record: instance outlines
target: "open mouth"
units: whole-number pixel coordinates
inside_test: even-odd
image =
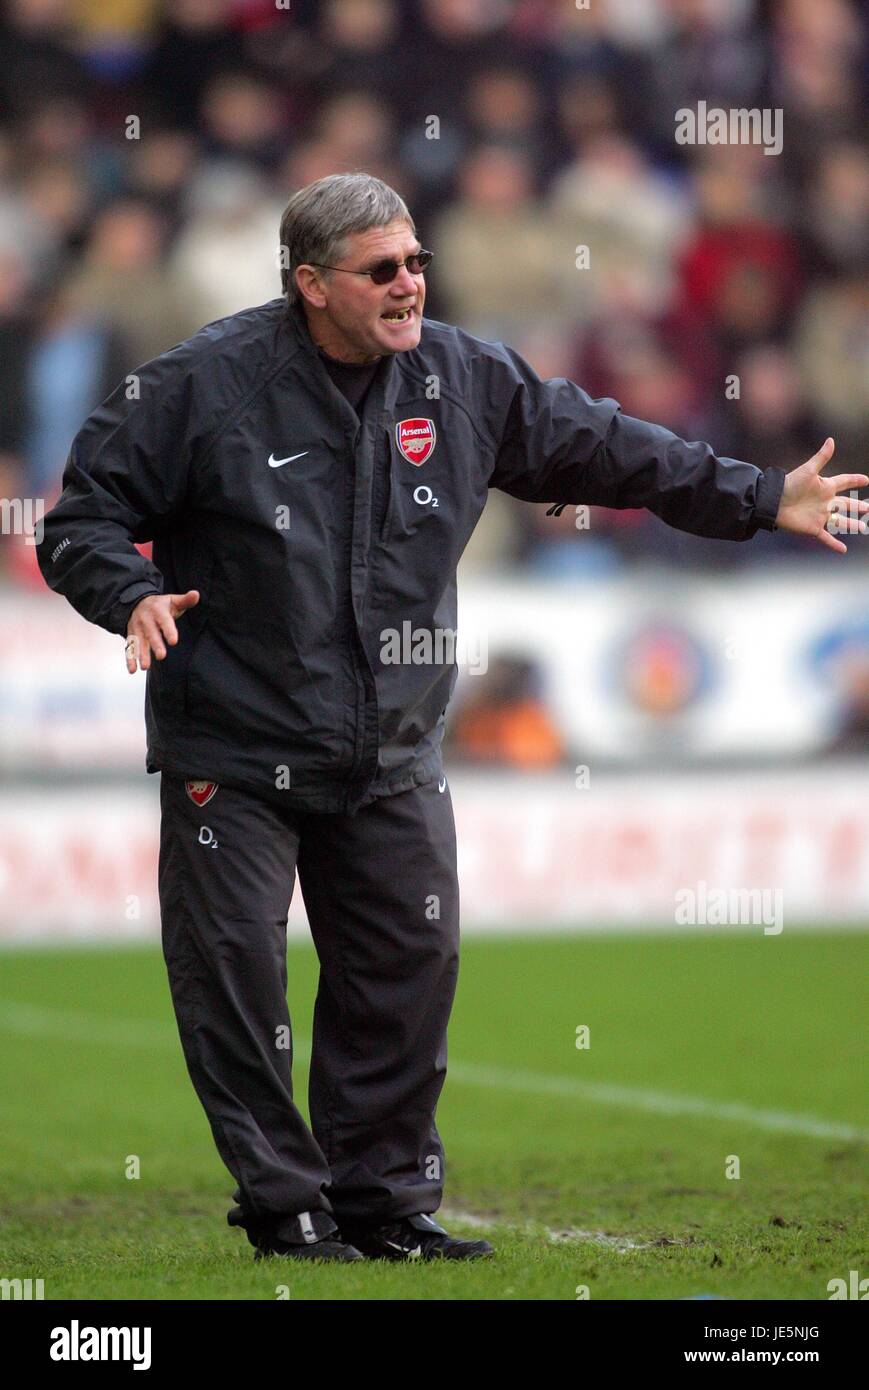
[[[380,316],[386,322],[398,324],[404,324],[410,321],[413,316],[414,311],[412,306],[406,308],[389,311]]]

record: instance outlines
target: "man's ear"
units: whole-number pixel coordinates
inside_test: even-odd
[[[294,273],[295,282],[299,293],[306,302],[314,308],[324,309],[327,303],[327,299],[322,281],[318,269],[308,265],[302,265],[297,267]]]

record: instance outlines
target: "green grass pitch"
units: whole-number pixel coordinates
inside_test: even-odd
[[[282,1285],[293,1299],[568,1299],[584,1286],[594,1299],[677,1299],[703,1293],[741,1298],[827,1299],[830,1279],[866,1273],[865,989],[869,935],[808,931],[766,938],[759,931],[741,934],[467,938],[450,1037],[451,1069],[437,1117],[447,1150],[447,1224],[456,1231],[485,1229],[498,1248],[495,1260],[467,1265],[300,1266],[276,1259],[256,1265],[244,1235],[224,1223],[233,1185],[216,1152],[181,1057],[159,948],[12,950],[0,956],[0,1042],[3,1052],[0,1142],[0,1277],[43,1278],[46,1299],[274,1299]],[[290,1003],[297,1039],[296,1092],[306,1094],[305,1045],[317,975],[312,947],[293,944],[289,951]],[[139,1180],[124,1176],[131,1153],[142,1161]],[[575,1046],[580,1024],[590,1029],[590,1048]],[[725,1176],[731,1156],[739,1159],[739,1179]]]

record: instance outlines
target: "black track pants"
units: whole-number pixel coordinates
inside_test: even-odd
[[[454,822],[449,791],[442,780],[372,802],[355,814],[292,814],[247,793],[222,786],[201,808],[188,796],[183,780],[162,774],[159,882],[163,948],[185,1060],[221,1157],[236,1180],[240,1209],[230,1221],[246,1227],[250,1238],[273,1235],[292,1240],[311,1239],[312,1221],[303,1215],[303,1235],[295,1218],[310,1212],[318,1236],[345,1217],[387,1221],[404,1215],[435,1212],[443,1196],[443,1150],[433,1117],[446,1071],[446,1031],[457,979],[459,931]],[[290,1022],[287,1006],[286,919],[297,871],[320,964],[319,985],[314,1014],[309,1098],[311,1130],[292,1101]]]

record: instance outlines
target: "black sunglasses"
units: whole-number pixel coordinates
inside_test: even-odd
[[[320,263],[310,262],[306,263],[322,268],[353,274],[370,276],[373,282],[378,285],[385,285],[394,280],[402,266],[406,266],[410,273],[414,275],[422,273],[430,264],[433,258],[433,252],[421,249],[418,253],[414,253],[402,262],[391,260],[384,260],[368,270],[348,270],[344,268],[324,265]]]

